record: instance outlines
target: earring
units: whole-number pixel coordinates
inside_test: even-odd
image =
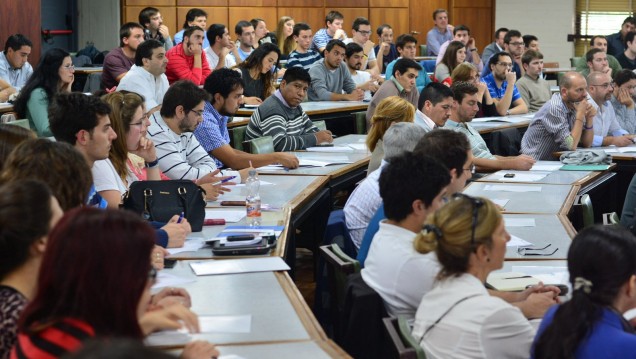
[[[488,262],[490,262],[490,258],[488,256],[486,260]]]

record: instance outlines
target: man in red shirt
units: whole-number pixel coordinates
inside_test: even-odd
[[[168,61],[166,71],[166,75],[170,84],[179,80],[184,79],[189,80],[198,85],[203,85],[207,77],[211,72],[204,52],[202,48],[204,33],[203,29],[197,26],[193,26],[186,29],[183,36],[183,42],[170,49],[166,54]]]

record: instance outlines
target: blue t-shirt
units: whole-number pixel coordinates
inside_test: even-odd
[[[493,99],[499,99],[503,98],[507,88],[507,81],[504,81],[501,88],[498,88],[493,75],[492,73],[482,79],[487,86],[490,94]],[[511,107],[513,106],[514,101],[521,98],[521,96],[516,86],[517,85],[513,85],[513,92],[512,96]]]
[[[419,71],[418,76],[416,80],[416,86],[420,94],[424,88],[427,84],[432,82],[427,73],[424,69]],[[388,80],[392,78],[393,68],[395,64],[399,59],[398,58],[387,65],[385,75],[385,79]]]

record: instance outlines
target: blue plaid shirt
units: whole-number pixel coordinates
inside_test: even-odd
[[[225,145],[229,145],[230,141],[229,132],[227,126],[230,117],[220,115],[218,111],[208,102],[205,102],[204,108],[203,119],[202,123],[197,126],[194,132],[196,138],[200,144],[210,156],[215,161],[217,168],[223,168],[224,164],[218,159],[211,155],[211,151]]]

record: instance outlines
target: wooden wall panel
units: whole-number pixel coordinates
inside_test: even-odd
[[[9,36],[16,33],[20,33],[27,37],[33,44],[28,62],[35,68],[39,61],[41,54],[41,4],[40,0],[2,0],[0,3],[0,15],[2,19],[0,22],[0,49],[4,50],[4,46],[6,41]]]
[[[482,8],[453,8],[453,17],[457,20],[454,25],[464,24],[471,30],[471,36],[475,38],[477,47],[480,51],[492,41],[494,30],[492,29],[494,21],[492,9],[487,7]]]
[[[441,8],[449,9],[450,4],[450,0],[429,0],[425,1],[417,0],[410,0],[409,13],[410,30],[419,32],[420,33],[414,36],[418,39],[418,44],[425,44],[426,40],[426,34],[434,25],[432,14],[436,9]],[[397,34],[394,30],[394,35]],[[452,18],[450,20],[452,24]]]
[[[294,19],[295,23],[304,22],[308,24],[312,29],[312,33],[316,33],[319,29],[324,27],[324,17],[322,13],[322,7],[318,9],[295,8],[289,7],[279,7],[277,10],[277,18],[284,16],[290,16]],[[275,31],[274,27],[269,30]]]
[[[204,0],[206,1],[198,0],[177,0],[177,6],[187,6],[195,8],[197,8],[204,5],[210,7],[223,7],[228,6],[228,0]]]
[[[339,8],[356,7],[362,7],[369,8],[369,0],[325,0],[325,7],[330,10],[334,9],[340,11]]]
[[[466,8],[480,8],[484,7],[491,8],[493,7],[493,0],[454,0],[453,3],[453,8],[463,7]]]
[[[233,7],[267,7],[276,6],[276,0],[228,0],[228,6]]]
[[[175,0],[125,0],[126,7],[127,6],[141,6],[141,8],[143,8],[149,6],[155,7],[162,6],[173,6],[177,5]]]
[[[216,23],[227,24],[228,16],[228,7],[197,7],[203,10],[208,14],[206,26],[208,29],[211,24]],[[177,7],[177,24],[178,28],[177,31],[179,31],[183,28],[183,24],[185,20],[187,12],[192,8],[190,7]],[[203,30],[207,30],[207,28]]]
[[[237,22],[241,20],[246,20],[248,21],[254,18],[261,18],[265,20],[267,27],[271,32],[275,32],[278,20],[276,7],[260,7],[256,8],[252,7],[229,7],[229,31],[233,39],[237,38],[235,37],[234,28]]]
[[[159,9],[163,19],[164,24],[168,27],[171,37],[182,28],[182,23],[177,21],[177,12],[175,7],[156,7]],[[139,21],[138,17],[141,10],[147,6],[126,6],[123,14],[125,22],[137,22]]]
[[[324,0],[303,0],[302,5],[302,7],[298,7],[299,9],[303,9],[307,7],[324,7]],[[291,7],[298,6],[299,2],[298,0],[278,0],[278,7]]]
[[[378,36],[374,33],[378,26],[384,23],[390,24],[393,29],[394,41],[396,40],[399,35],[410,32],[411,28],[409,28],[409,12],[408,8],[370,8],[370,21],[372,26],[372,30],[374,34],[371,38],[377,45],[378,41]]]
[[[409,0],[369,0],[369,7],[371,8],[382,7],[403,7],[408,8],[409,6]]]

